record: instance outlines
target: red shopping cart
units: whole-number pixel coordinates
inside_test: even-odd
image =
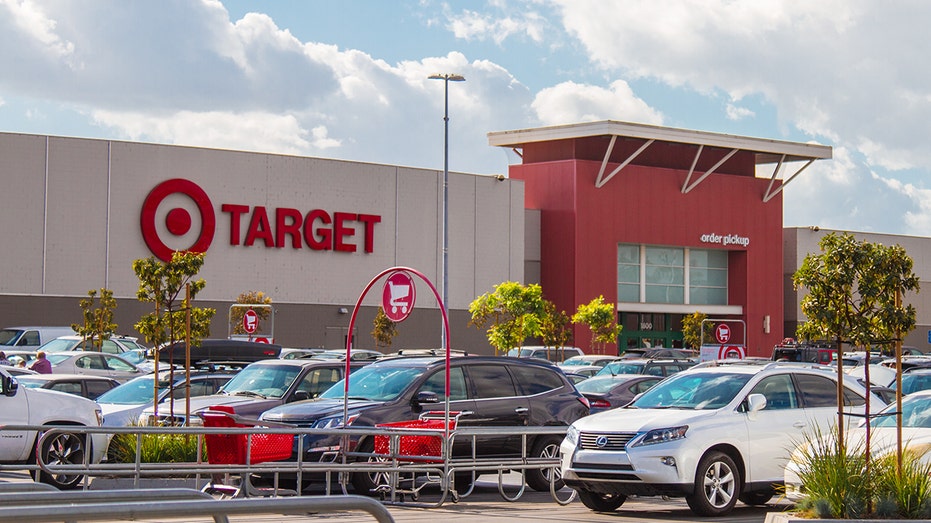
[[[444,462],[443,448],[446,437],[446,432],[455,430],[460,417],[472,413],[468,411],[450,411],[447,424],[446,411],[428,411],[421,414],[418,419],[395,422],[376,424],[376,428],[415,430],[430,431],[423,434],[396,434],[384,433],[375,435],[373,451],[376,457],[385,462],[396,460],[400,464],[427,464]],[[407,494],[416,500],[420,490],[428,484],[444,484],[443,480],[427,473],[425,482],[418,482],[416,471],[411,473],[406,477],[396,477],[394,485],[390,484],[390,475],[379,475],[380,479],[388,480],[388,483],[378,485],[374,491],[383,495],[392,491],[402,496]],[[397,439],[397,449],[391,449],[391,439]],[[409,484],[410,488],[405,489],[399,488],[403,484]]]
[[[205,434],[205,439],[208,463],[219,465],[253,465],[266,462],[284,460],[291,457],[295,435],[284,433],[236,433],[234,434]],[[235,414],[233,408],[228,406],[212,406],[200,414],[206,428],[292,427],[291,425],[269,422],[246,418]],[[253,487],[249,479],[249,472],[245,469],[240,475],[239,487],[228,483],[213,481],[203,488],[205,492],[216,493],[232,497],[280,494],[284,493],[297,494],[292,491],[277,489],[258,489]]]

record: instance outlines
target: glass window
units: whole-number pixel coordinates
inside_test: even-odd
[[[639,245],[632,245],[618,244],[617,272],[618,290],[618,302],[640,302],[640,249]]]
[[[673,408],[702,410],[707,409],[718,409],[731,402],[743,388],[751,376],[747,374],[730,374],[693,372],[689,373],[678,374],[661,381],[647,391],[632,404],[635,408]]]
[[[120,354],[122,351],[118,344],[111,340],[107,339],[102,341],[101,348],[101,352],[109,354]]]
[[[117,357],[108,357],[107,362],[108,368],[113,370],[124,371],[130,371],[134,370],[133,366],[125,361]]]
[[[506,368],[500,365],[473,365],[469,367],[469,373],[476,388],[476,399],[517,396],[516,390],[512,379]]]
[[[702,250],[694,249],[689,251],[689,304],[727,305],[728,256],[728,252],[721,250]]]
[[[70,382],[60,382],[53,384],[49,389],[70,394],[81,395],[82,393],[82,388],[79,382],[68,381]]]
[[[90,399],[96,399],[104,393],[111,389],[112,384],[110,382],[98,380],[93,380],[85,382],[87,390],[87,397]]]
[[[837,392],[836,383],[832,380],[824,377],[811,375],[798,374],[796,378],[798,382],[805,408],[837,407]]]
[[[322,393],[341,380],[341,370],[334,368],[320,368],[310,370],[300,383],[298,389],[306,392],[312,400],[317,397]]]
[[[553,371],[543,368],[519,366],[512,366],[511,369],[524,395],[533,395],[542,393],[562,387],[564,383],[562,379]]]
[[[464,374],[461,367],[454,367],[450,369],[450,400],[454,401],[467,399],[465,380]],[[435,392],[441,399],[445,396],[445,370],[440,370],[427,378],[419,390],[421,391]]]
[[[793,384],[790,375],[785,374],[766,377],[755,385],[750,392],[765,395],[767,402],[765,410],[780,410],[798,408],[798,402]]]

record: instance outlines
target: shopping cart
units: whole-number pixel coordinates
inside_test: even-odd
[[[234,434],[204,434],[208,463],[215,465],[243,465],[247,466],[240,474],[238,487],[230,481],[230,474],[215,475],[212,481],[203,488],[204,492],[230,497],[241,497],[279,495],[285,494],[296,495],[294,491],[283,489],[273,489],[257,488],[251,484],[248,466],[266,462],[286,460],[291,457],[295,435],[284,433],[238,433]],[[233,408],[228,406],[212,406],[200,414],[206,428],[212,428],[293,427],[287,424],[267,422],[243,417],[235,414]]]
[[[443,446],[446,439],[446,432],[455,430],[460,417],[472,413],[468,411],[449,411],[447,427],[446,411],[428,411],[421,414],[418,419],[395,422],[376,424],[376,428],[415,430],[430,431],[424,434],[404,434],[392,435],[388,433],[377,434],[374,438],[374,456],[383,461],[396,461],[397,465],[444,464]],[[448,478],[439,477],[429,472],[419,474],[414,472],[382,475],[377,476],[389,482],[376,485],[375,492],[383,497],[392,492],[401,496],[402,502],[405,495],[409,495],[413,501],[417,499],[421,490],[428,485],[435,484],[442,486],[448,485]],[[397,441],[397,448],[392,450],[391,445],[393,439]],[[458,500],[458,495],[453,491],[453,498]]]

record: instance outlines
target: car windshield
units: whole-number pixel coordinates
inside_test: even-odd
[[[66,354],[52,354],[47,356],[47,360],[53,365],[56,365],[70,358],[70,355]]]
[[[74,339],[64,339],[58,338],[49,341],[40,347],[39,350],[45,351],[47,353],[52,353],[72,350],[76,342]],[[90,341],[88,341],[88,345],[90,345]]]
[[[907,428],[931,428],[931,396],[923,394],[921,395],[904,397],[902,403],[902,427]],[[872,427],[896,427],[896,406],[894,402],[885,408],[870,422]]]
[[[607,375],[630,374],[641,374],[643,371],[644,363],[635,363],[631,362],[617,361],[606,365],[595,375]]]
[[[154,390],[154,383],[152,377],[142,377],[144,378],[135,379],[121,385],[110,390],[98,397],[96,401],[100,403],[128,405],[138,405],[152,402]],[[168,388],[169,384],[169,380],[159,380],[159,397],[161,400]]]
[[[7,346],[12,346],[15,342],[22,331],[18,330],[4,329],[0,331],[0,345]]]
[[[567,366],[586,366],[596,364],[596,362],[590,360],[586,360],[581,357],[572,357],[566,360],[560,365]]]
[[[293,365],[257,365],[253,364],[246,367],[235,376],[222,388],[220,392],[232,395],[254,395],[269,398],[280,398],[284,396],[300,373],[302,367]]]
[[[39,380],[31,378],[27,376],[18,376],[16,379],[19,384],[28,388],[41,388],[46,381],[39,379]]]
[[[622,381],[614,379],[600,379],[591,378],[582,381],[576,384],[576,387],[579,392],[586,393],[600,393],[607,392],[615,386],[622,382]]]
[[[425,372],[425,367],[410,367],[369,365],[351,374],[348,397],[352,399],[361,399],[379,401],[390,401],[395,399],[418,377]],[[321,394],[320,398],[343,399],[345,386],[343,379]]]
[[[137,365],[146,361],[145,353],[141,350],[132,350],[119,354],[123,359]]]
[[[902,388],[902,394],[907,395],[922,390],[931,389],[931,374],[925,373],[903,373],[901,378]],[[894,390],[896,388],[896,384],[893,380],[891,386]]]
[[[753,375],[744,373],[696,372],[690,372],[677,374],[659,383],[647,391],[629,406],[644,409],[667,408],[705,410],[719,409],[730,403],[748,382]]]

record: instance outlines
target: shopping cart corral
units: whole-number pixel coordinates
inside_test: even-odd
[[[314,478],[315,485],[322,486],[324,495],[341,495],[352,493],[349,480],[351,474],[360,473],[380,474],[384,478],[395,472],[401,478],[410,473],[447,479],[432,482],[430,492],[437,493],[438,500],[431,495],[415,503],[425,506],[439,506],[448,499],[465,499],[471,492],[472,475],[474,471],[484,474],[497,474],[499,491],[506,500],[517,500],[525,488],[505,487],[502,478],[510,472],[526,472],[533,469],[554,472],[559,468],[558,457],[542,458],[530,456],[527,442],[540,435],[561,436],[565,434],[565,426],[525,427],[471,427],[459,425],[449,432],[449,441],[471,442],[472,454],[448,458],[446,454],[419,456],[399,454],[343,452],[332,462],[282,461],[265,461],[258,463],[250,459],[248,464],[205,461],[176,463],[145,463],[140,460],[142,436],[148,434],[190,434],[203,444],[208,434],[239,435],[244,443],[233,444],[237,451],[247,449],[249,435],[275,434],[325,436],[341,436],[347,440],[378,436],[391,447],[391,440],[406,436],[426,436],[429,430],[415,428],[379,427],[360,427],[324,429],[267,427],[269,422],[261,421],[266,427],[95,427],[61,427],[72,433],[133,434],[136,440],[136,463],[110,463],[71,465],[51,465],[43,462],[36,465],[0,465],[0,471],[15,471],[43,469],[47,472],[87,475],[80,488],[91,489],[91,479],[103,479],[107,483],[122,478],[119,488],[144,488],[144,479],[186,478],[193,489],[213,483],[216,475],[274,475],[273,488],[278,486],[278,477]],[[476,457],[474,451],[476,438],[497,434],[507,434],[520,437],[524,443],[521,456],[503,459],[484,459]],[[380,480],[385,503],[400,502],[398,491],[411,490],[413,485]],[[53,437],[60,428],[28,426],[0,426],[0,431],[44,430],[43,438]],[[235,495],[248,496],[254,494],[248,486],[245,490],[231,491]],[[301,456],[301,437],[296,437],[294,455]],[[565,503],[557,494],[565,498],[570,494],[553,492],[554,501]],[[441,424],[434,434],[444,438],[446,433]],[[272,491],[259,491],[263,495],[284,493]],[[404,503],[415,502],[407,494]]]
[[[256,488],[251,481],[250,465],[285,460],[291,457],[295,434],[283,433],[236,433],[232,434],[206,434],[204,437],[207,449],[208,462],[212,464],[244,466],[239,473],[238,486],[230,481],[232,473],[216,474],[211,482],[203,488],[204,492],[230,497],[245,497],[287,495],[297,495],[296,491],[276,488]],[[208,428],[254,428],[258,426],[264,427],[293,428],[293,426],[281,423],[266,422],[236,415],[232,407],[226,406],[214,406],[201,413],[204,426]]]

